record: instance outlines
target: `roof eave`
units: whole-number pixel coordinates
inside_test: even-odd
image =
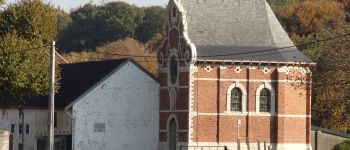
[[[291,65],[296,66],[294,65],[301,66],[314,66],[317,64],[314,62],[292,62],[274,61],[259,61],[241,60],[218,60],[202,59],[198,59],[197,58],[196,63],[203,64],[212,64],[229,65]]]

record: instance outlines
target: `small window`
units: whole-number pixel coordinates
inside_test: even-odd
[[[23,124],[19,124],[19,134],[22,134],[23,128]]]
[[[175,6],[174,5],[172,12],[172,17],[176,17],[177,15],[177,11]]]
[[[242,93],[240,89],[238,88],[233,88],[231,92],[231,111],[242,111]]]
[[[172,84],[175,84],[177,80],[178,70],[178,64],[177,60],[175,56],[173,56],[172,58],[171,56],[170,67],[170,77]]]
[[[14,124],[11,124],[11,133],[14,133],[14,128],[15,128]]]
[[[265,88],[261,90],[260,93],[260,112],[270,112],[271,104],[271,92],[266,88]]]
[[[29,134],[29,124],[26,124],[26,134]]]
[[[18,150],[23,150],[23,144],[19,143],[21,144],[18,144]]]
[[[105,130],[106,126],[105,123],[95,123],[94,126],[94,132],[105,132],[106,128]]]
[[[57,128],[57,112],[54,112],[54,128]]]

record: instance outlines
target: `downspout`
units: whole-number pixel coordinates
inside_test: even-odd
[[[67,108],[63,110],[65,111],[65,112],[71,119],[71,135],[72,133],[71,142],[71,150],[74,150],[74,144],[73,146],[74,142],[74,138],[73,135],[74,137],[74,132],[73,125],[75,121],[71,113],[69,113]]]
[[[18,108],[21,119],[22,124],[21,122],[22,126],[20,127],[22,128],[22,132],[21,136],[22,142],[21,141],[22,147],[23,149],[24,147],[24,131],[25,133],[24,128],[24,116],[23,109],[21,105],[20,104]]]

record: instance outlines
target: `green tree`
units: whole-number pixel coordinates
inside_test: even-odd
[[[15,4],[12,4],[0,14],[0,36],[15,32],[21,37],[28,40],[39,40],[44,44],[48,44],[55,38],[56,34],[56,19],[55,14],[51,6],[44,3],[39,0],[22,0]]]
[[[57,24],[57,32],[58,36],[67,29],[70,24],[71,26],[72,20],[70,16],[68,12],[67,14],[64,10],[58,9],[56,10]]]
[[[136,35],[138,40],[142,42],[146,42],[151,39],[151,38],[157,34],[161,34],[163,31],[165,23],[166,17],[166,10],[164,7],[158,6],[151,6],[153,7],[148,7],[144,8],[144,11],[145,15],[142,22],[140,24],[137,29]]]
[[[17,105],[22,104],[23,100],[31,96],[43,95],[47,94],[49,74],[49,49],[48,44],[55,38],[56,32],[56,16],[51,6],[38,0],[22,0],[14,4],[9,5],[6,9],[0,12],[0,92],[1,105]]]
[[[101,6],[91,4],[87,4],[82,7],[71,13],[72,23],[68,28],[63,34],[59,41],[60,49],[63,51],[80,51],[86,49],[95,49],[99,45],[106,43],[109,41],[113,41],[121,39],[128,37],[134,37],[136,31],[135,30],[138,25],[142,21],[143,15],[143,10],[133,5],[130,5],[124,2],[111,2]]]
[[[350,141],[347,141],[343,142],[339,144],[334,147],[334,150],[349,150],[350,148]]]

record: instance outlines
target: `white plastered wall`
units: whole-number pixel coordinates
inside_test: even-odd
[[[37,138],[43,136],[47,136],[48,122],[48,109],[32,108],[23,108],[24,118],[24,129],[22,133],[24,134],[24,139],[23,146],[24,150],[37,150]],[[14,124],[14,133],[10,133],[13,135],[13,149],[18,149],[18,144],[22,142],[22,134],[19,134],[19,124],[22,124],[22,117],[19,116],[19,110],[15,108],[11,108],[7,109],[0,109],[0,130],[2,130],[11,132],[11,124]],[[61,108],[60,110],[56,110],[57,114],[57,128],[55,128],[55,135],[67,135],[71,134],[71,120],[67,114]],[[26,127],[27,123],[29,126],[29,134],[26,133]]]
[[[73,117],[74,121],[73,126],[73,144],[74,150],[132,150],[156,150],[158,145],[159,123],[159,86],[157,82],[132,63],[128,62],[107,78],[88,93],[80,98],[73,106]],[[103,131],[96,131],[101,129]]]

